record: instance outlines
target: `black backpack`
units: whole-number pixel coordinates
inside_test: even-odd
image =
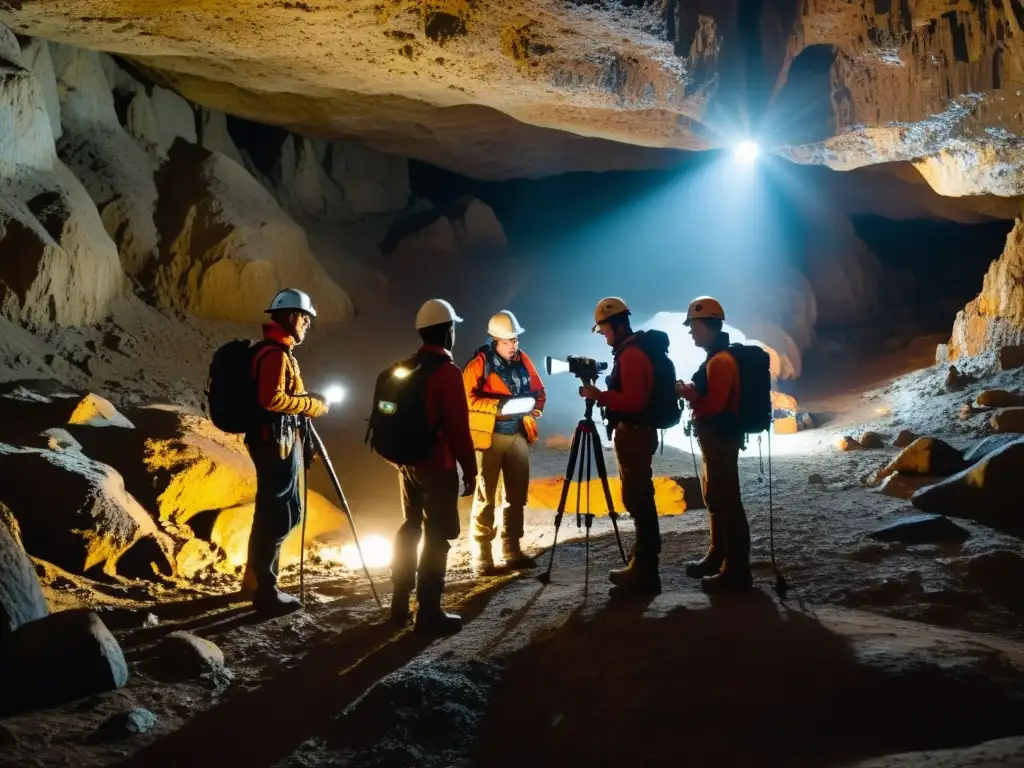
[[[260,349],[275,342],[264,340],[255,343],[249,340],[236,339],[222,345],[214,352],[209,368],[206,395],[205,411],[214,425],[225,432],[233,434],[244,434],[255,427],[265,417],[265,410],[259,405],[256,379],[252,375],[251,367],[254,356]]]
[[[756,345],[731,343],[726,350],[732,355],[739,369],[740,391],[738,425],[744,434],[759,434],[769,429],[773,420],[773,409],[771,401],[771,381],[770,356],[764,349]]]
[[[676,373],[674,365],[668,355],[669,337],[664,331],[653,330],[638,333],[637,343],[649,358],[654,370],[654,384],[648,409],[646,423],[661,431],[679,425],[683,413],[679,403],[679,398],[676,392]]]
[[[369,424],[364,442],[375,452],[391,464],[397,466],[411,465],[428,459],[433,453],[440,427],[429,423],[425,393],[429,375],[446,360],[439,355],[422,355],[399,361],[379,373],[375,386]]]

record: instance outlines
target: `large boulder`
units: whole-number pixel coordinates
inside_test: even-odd
[[[505,251],[509,246],[503,227],[491,207],[476,198],[467,198],[459,201],[453,223],[455,238],[461,253],[467,257],[491,255]]]
[[[117,244],[122,264],[129,275],[138,275],[156,255],[159,237],[154,221],[157,193],[154,177],[158,162],[119,122],[115,99],[103,62],[104,54],[53,43],[52,54],[59,92],[63,135],[58,147],[59,155],[82,182],[100,212],[106,231]],[[149,101],[144,88],[125,73],[118,80],[117,100],[130,105],[124,114],[131,114],[134,125],[160,124],[156,119],[145,114]]]
[[[125,687],[130,672],[118,642],[96,614],[86,610],[66,610],[24,624],[10,636],[0,655],[0,677],[5,683],[0,689],[0,711],[15,712],[40,707],[46,707]]]
[[[946,477],[962,470],[966,465],[962,452],[937,438],[921,437],[915,440],[883,468],[877,472],[869,482],[870,485],[877,485],[894,473],[922,477]]]
[[[159,262],[143,277],[157,303],[206,317],[225,320],[254,321],[262,319],[269,300],[283,284],[310,292],[317,304],[319,321],[331,323],[349,319],[355,310],[352,301],[341,288],[334,284],[310,251],[305,231],[281,210],[274,198],[242,167],[228,157],[177,140],[156,178],[160,194],[156,220],[161,236]]]
[[[47,605],[34,567],[17,537],[9,527],[16,529],[17,523],[4,507],[0,506],[0,644],[12,632],[25,623],[45,617],[48,613]]]
[[[74,450],[55,450],[13,447],[0,442],[0,501],[7,506],[18,523],[26,550],[35,557],[49,561],[72,573],[86,573],[97,566],[106,576],[152,576],[154,570],[171,573],[172,542],[143,507],[125,490],[123,478],[117,471]]]
[[[984,279],[981,292],[957,314],[946,353],[951,361],[963,356],[973,356],[1001,346],[1024,344],[1024,220],[1018,219],[1008,237],[1003,253],[990,267]]]
[[[52,105],[48,108],[48,90],[23,63],[14,36],[1,24],[0,35],[7,43],[8,54],[0,59],[0,158],[0,251],[13,257],[0,260],[0,314],[21,323],[33,325],[80,325],[95,322],[107,314],[111,301],[123,294],[127,286],[116,250],[89,195],[67,167],[56,156],[52,124]],[[36,48],[31,59],[41,73],[47,71],[44,54]]]
[[[936,484],[920,489],[911,498],[912,504],[922,511],[967,519],[1016,535],[1024,535],[1024,508],[1021,483],[1024,472],[1024,437],[992,452],[973,465]]]

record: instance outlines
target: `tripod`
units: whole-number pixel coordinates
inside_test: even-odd
[[[559,503],[556,511],[554,539],[546,572],[537,576],[538,580],[545,584],[550,583],[558,533],[565,510],[570,485],[575,470],[577,477],[577,492],[576,507],[577,529],[580,530],[581,516],[585,517],[586,539],[586,556],[585,587],[589,579],[589,537],[594,515],[590,513],[589,485],[591,477],[591,459],[593,461],[602,484],[603,491],[613,526],[620,554],[624,563],[627,562],[617,524],[618,513],[615,512],[599,435],[592,417],[594,401],[587,398],[584,418],[578,422],[573,437]],[[587,488],[587,512],[582,514],[580,501],[584,472],[584,461],[579,461],[581,450],[585,455]]]
[[[337,493],[341,507],[348,520],[362,565],[365,574],[370,584],[378,608],[384,609],[378,595],[371,575],[365,562],[356,530],[354,519],[338,478],[322,441],[314,427],[310,419],[306,419],[305,430],[312,444],[312,453],[320,456]],[[306,508],[303,511],[300,552],[300,591],[304,598],[304,562],[305,540]]]

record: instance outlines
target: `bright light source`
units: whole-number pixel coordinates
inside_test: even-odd
[[[411,371],[404,367],[400,366],[395,368],[393,372],[393,376],[400,379],[403,379],[407,377],[411,374]]]
[[[332,385],[325,390],[324,397],[329,404],[336,404],[343,401],[346,393],[344,388],[339,385]]]
[[[536,404],[536,399],[532,397],[520,397],[518,398],[513,398],[505,402],[501,408],[501,415],[521,415],[530,413],[534,408]]]
[[[733,151],[734,157],[738,160],[749,163],[755,161],[759,154],[759,148],[756,142],[747,140],[736,145]]]
[[[390,565],[392,558],[392,543],[381,535],[369,535],[361,539],[362,550],[368,568],[381,568]],[[345,567],[354,570],[362,568],[362,563],[359,556],[359,552],[355,544],[351,543],[341,547],[340,560]]]

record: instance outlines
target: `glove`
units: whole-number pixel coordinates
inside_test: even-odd
[[[542,411],[535,409],[530,414],[533,419],[536,420],[540,419],[542,416]]]
[[[676,381],[676,394],[689,402],[691,402],[697,398],[699,394],[693,384],[685,383],[681,381]]]
[[[307,416],[314,418],[326,415],[329,411],[329,405],[322,396],[311,393],[307,395],[310,399],[310,403],[305,414]]]
[[[601,393],[601,391],[595,386],[591,384],[585,384],[579,388],[579,392],[580,396],[589,399],[596,400]]]

